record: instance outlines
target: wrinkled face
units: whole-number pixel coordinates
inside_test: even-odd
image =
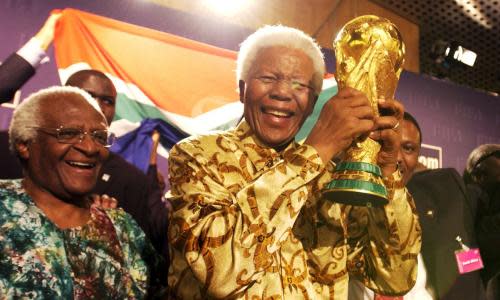
[[[416,126],[410,121],[402,120],[401,127],[402,125],[402,133],[401,146],[400,151],[398,157],[399,166],[403,177],[403,182],[406,184],[410,179],[418,163],[418,158],[420,151],[420,135],[418,130]]]
[[[92,97],[98,101],[101,110],[106,117],[108,124],[111,124],[115,114],[115,109],[117,93],[115,87],[109,79],[105,79],[98,76],[93,75],[89,75],[89,76],[73,85],[84,90],[89,93]]]
[[[71,145],[58,142],[55,136],[39,130],[35,139],[27,144],[27,154],[20,153],[21,157],[27,161],[25,165],[27,179],[32,181],[37,188],[47,191],[60,199],[71,199],[85,195],[92,191],[96,182],[103,161],[107,154],[106,148],[93,140],[89,135],[85,135],[81,143]],[[40,114],[42,118],[41,127],[56,128],[63,126],[67,128],[80,128],[86,131],[101,130],[107,128],[104,118],[80,96],[71,94],[63,96],[59,96],[55,99],[50,99],[51,105],[43,105]]]
[[[314,71],[312,60],[302,51],[281,46],[274,46],[260,50],[250,70],[247,82],[240,82],[240,99],[244,104],[244,114],[245,118],[261,143],[278,150],[286,146],[294,137],[307,117],[312,111],[316,98],[313,91],[310,87],[312,82]]]

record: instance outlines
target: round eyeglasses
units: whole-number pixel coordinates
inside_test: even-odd
[[[106,130],[94,130],[89,132],[83,130],[79,128],[72,128],[60,126],[59,128],[37,127],[30,127],[55,137],[59,143],[68,144],[74,144],[81,143],[86,135],[89,135],[93,141],[104,147],[110,147],[114,142],[116,138],[114,134],[110,133]]]

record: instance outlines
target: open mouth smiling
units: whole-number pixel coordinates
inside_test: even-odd
[[[94,163],[85,162],[71,161],[65,161],[66,163],[72,167],[78,168],[81,169],[91,169],[95,167],[97,165]]]
[[[272,115],[276,117],[283,118],[289,118],[293,116],[295,114],[292,112],[284,110],[280,110],[271,108],[268,108],[262,107],[261,110],[263,113]]]

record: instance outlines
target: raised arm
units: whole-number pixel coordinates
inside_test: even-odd
[[[39,66],[42,60],[46,56],[45,52],[53,40],[54,35],[54,31],[57,21],[60,17],[62,13],[51,14],[37,34],[25,45],[18,51],[9,56],[0,66],[0,103],[10,101],[14,96],[15,92],[25,84],[35,73],[36,68]]]

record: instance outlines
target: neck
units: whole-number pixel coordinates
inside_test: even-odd
[[[23,181],[23,186],[25,190],[32,199],[36,206],[41,209],[48,219],[54,223],[59,228],[64,229],[81,226],[87,223],[90,217],[90,209],[85,205],[86,201],[82,198],[78,199],[72,203],[62,200],[50,192],[44,189],[39,186],[29,178],[25,177]]]

